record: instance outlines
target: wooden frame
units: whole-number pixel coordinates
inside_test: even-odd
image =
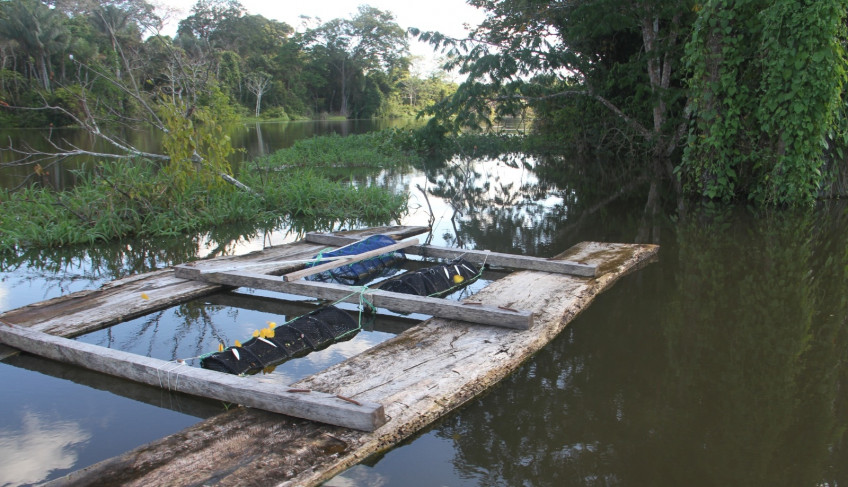
[[[179,362],[166,361],[102,347],[52,335],[0,322],[0,339],[3,343],[33,354],[84,367],[99,372],[171,390],[244,405],[282,414],[365,431],[373,431],[387,421],[382,405],[309,390],[295,389],[286,386],[189,366]]]
[[[455,259],[460,257],[470,262],[481,264],[485,262],[492,265],[512,268],[565,274],[586,277],[596,277],[598,271],[596,265],[585,264],[577,262],[562,260],[547,259],[487,251],[458,249],[428,245],[416,245],[405,249],[406,253],[428,257]],[[304,240],[312,243],[337,246],[348,244],[356,240],[355,238],[330,234],[306,233]]]
[[[399,313],[421,313],[437,317],[516,329],[529,329],[533,322],[533,314],[527,311],[487,306],[480,304],[465,304],[438,298],[424,297],[372,289],[367,289],[360,292],[349,286],[337,284],[306,281],[283,281],[280,277],[265,274],[233,271],[229,272],[210,272],[201,270],[189,265],[175,266],[176,277],[235,287],[245,287],[319,298],[328,300],[358,303],[361,295],[376,307],[382,307]]]

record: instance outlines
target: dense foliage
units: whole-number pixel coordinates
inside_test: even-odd
[[[828,137],[833,136],[839,115],[845,109],[842,97],[845,78],[845,2],[840,0],[798,1],[794,0],[766,1],[707,1],[701,9],[688,49],[687,61],[691,68],[691,95],[695,110],[689,146],[682,168],[691,192],[728,201],[740,196],[767,203],[796,204],[812,201],[824,186],[829,175],[824,168]]]

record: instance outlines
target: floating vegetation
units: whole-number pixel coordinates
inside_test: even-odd
[[[284,219],[301,217],[322,220],[333,220],[370,225],[385,224],[398,219],[406,210],[407,196],[377,187],[360,187],[345,181],[336,181],[322,173],[320,160],[302,159],[305,167],[290,168],[285,171],[274,171],[260,164],[246,164],[238,178],[254,192],[243,191],[226,184],[210,184],[202,179],[182,181],[177,188],[156,163],[140,159],[129,163],[102,162],[93,171],[77,172],[77,185],[63,191],[41,186],[32,186],[13,192],[0,189],[0,252],[37,247],[54,247],[108,241],[128,237],[160,237],[185,235],[232,223],[251,224],[257,228],[272,228]],[[313,142],[323,147],[329,144],[348,144],[343,137],[329,137],[333,142]],[[358,144],[373,143],[377,136],[366,135]],[[318,150],[308,153],[317,156]]]

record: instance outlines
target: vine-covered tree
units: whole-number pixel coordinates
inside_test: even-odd
[[[811,203],[824,188],[834,168],[825,168],[826,150],[838,130],[839,118],[846,112],[843,97],[846,73],[845,36],[846,2],[839,0],[800,1],[796,0],[755,0],[739,1],[713,0],[698,6],[699,13],[688,48],[688,63],[692,72],[691,95],[694,101],[694,123],[681,172],[691,193],[721,200],[749,199],[759,203],[796,205]]]

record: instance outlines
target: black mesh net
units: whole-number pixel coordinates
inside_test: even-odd
[[[342,266],[307,277],[308,280],[323,281],[332,281],[352,285],[358,285],[366,283],[374,279],[391,275],[397,272],[397,268],[405,259],[405,253],[401,250],[397,250],[361,261]],[[385,235],[374,235],[363,240],[336,250],[319,254],[314,257],[319,261],[309,266],[322,264],[320,257],[336,257],[354,255],[392,245],[398,242]]]
[[[424,268],[397,276],[382,282],[380,286],[380,290],[423,296],[443,296],[463,287],[477,279],[480,273],[478,268],[469,262],[462,259],[458,259],[446,264]]]
[[[292,358],[303,356],[311,352],[325,348],[334,343],[346,340],[354,336],[360,328],[356,320],[347,313],[333,306],[328,306],[300,317],[293,321],[274,329],[273,336],[252,338],[240,346],[230,347],[223,351],[214,353],[201,359],[201,366],[207,369],[234,374],[250,374],[258,372],[264,368],[278,365]]]

